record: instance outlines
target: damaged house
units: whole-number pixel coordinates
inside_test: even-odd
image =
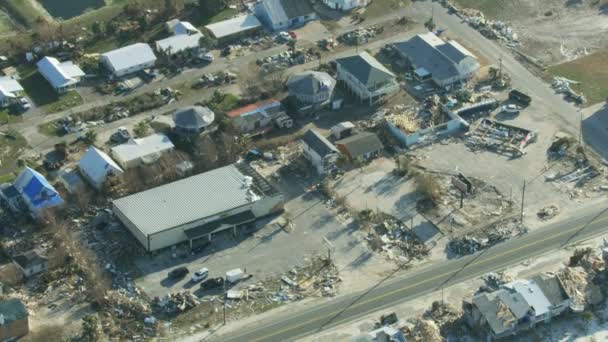
[[[199,239],[210,240],[214,234],[227,230],[235,231],[252,223],[257,219],[282,210],[283,206],[283,195],[264,178],[246,163],[240,162],[190,177],[113,201],[112,208],[115,215],[143,246],[148,251],[154,251],[188,241],[192,248]]]
[[[374,100],[382,96],[399,91],[399,85],[394,74],[385,67],[377,60],[367,52],[363,52],[358,55],[342,58],[336,60],[337,70],[337,79],[343,82],[351,92],[362,101],[369,101],[370,106],[373,104]]]
[[[15,341],[29,333],[29,314],[27,309],[23,302],[16,298],[11,299],[0,300],[0,341]]]
[[[14,264],[20,269],[24,277],[27,278],[40,273],[44,272],[48,270],[48,258],[39,254],[36,250],[31,250],[24,253],[15,256],[13,259]]]
[[[529,329],[540,323],[549,322],[552,318],[561,314],[569,308],[570,300],[557,276],[543,274],[528,280],[517,280],[504,285],[499,289],[491,293],[484,292],[464,301],[463,306],[465,321],[470,327],[481,329],[485,334],[488,341],[514,335],[521,331]]]
[[[120,176],[124,173],[121,167],[104,152],[91,145],[77,164],[82,175],[95,189],[100,190],[102,189],[108,175]]]
[[[414,78],[419,81],[431,80],[441,87],[448,87],[454,84],[467,81],[473,77],[480,67],[476,57],[469,51],[457,42],[452,40],[445,41],[438,37],[432,32],[417,35],[408,41],[392,44],[398,53],[409,65],[413,71]]]
[[[171,56],[179,54],[186,54],[188,53],[197,54],[200,46],[200,40],[204,35],[195,27],[190,22],[180,21],[174,19],[166,23],[167,29],[174,34],[167,38],[162,39],[155,42],[156,50],[161,53]]]
[[[17,100],[24,90],[17,80],[9,77],[4,77],[0,76],[0,108],[9,106]]]
[[[19,175],[12,184],[3,184],[0,190],[0,196],[11,210],[17,212],[27,209],[34,217],[40,217],[44,210],[50,208],[62,205],[64,202],[59,193],[47,180],[42,174],[29,167],[26,167]]]
[[[147,137],[138,139],[131,139],[126,143],[116,146],[111,149],[111,155],[115,158],[119,165],[126,169],[128,168],[152,163],[156,161],[164,154],[173,151],[175,147],[169,138],[162,134],[153,134]]]
[[[303,136],[301,140],[303,149],[303,153],[306,159],[309,160],[319,175],[324,175],[329,174],[335,171],[337,167],[336,165],[339,154],[338,150],[335,146],[319,133],[311,129],[309,129]]]

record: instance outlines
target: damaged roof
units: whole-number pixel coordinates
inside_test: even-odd
[[[310,71],[303,72],[293,75],[289,78],[287,83],[290,93],[296,94],[313,96],[321,91],[333,92],[337,81],[328,74],[324,72]]]

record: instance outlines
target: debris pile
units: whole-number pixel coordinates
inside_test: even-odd
[[[220,71],[220,72],[208,74],[203,75],[199,80],[194,83],[192,87],[196,89],[200,88],[221,86],[222,85],[235,83],[237,79],[237,75],[231,72],[227,71]]]
[[[519,220],[506,218],[508,219],[503,219],[481,228],[475,230],[460,237],[453,237],[447,245],[447,250],[455,256],[461,256],[473,254],[483,249],[488,248],[494,245],[507,240],[514,236],[522,234],[526,232],[527,228],[520,223]]]
[[[425,312],[424,317],[426,319],[432,320],[438,326],[442,328],[450,325],[454,323],[460,316],[460,312],[456,308],[449,304],[444,302],[438,301],[434,301],[430,309]]]
[[[442,339],[439,329],[437,325],[434,321],[418,318],[415,321],[413,328],[407,333],[406,337],[408,341],[418,341],[422,342],[431,341],[441,341]]]
[[[347,32],[343,34],[338,37],[338,41],[344,44],[353,46],[366,44],[369,40],[374,38],[378,35],[382,33],[384,30],[383,26],[374,25],[374,26],[363,28],[358,28],[352,31]]]
[[[498,273],[489,273],[481,277],[485,284],[480,287],[480,292],[492,292],[497,290],[503,285],[512,281],[513,281],[512,277],[508,276],[503,271]]]
[[[569,99],[573,101],[578,104],[583,104],[587,102],[585,96],[576,92],[572,89],[571,85],[579,84],[581,83],[562,77],[555,76],[552,83],[552,88],[559,94],[563,94]]]
[[[429,252],[428,248],[417,237],[414,232],[401,221],[391,215],[384,213],[374,215],[373,219],[374,229],[370,233],[367,238],[373,250],[379,251],[383,254],[390,260],[397,260],[401,262],[410,262],[416,259],[419,260],[423,259]]]
[[[507,42],[511,45],[518,45],[519,43],[518,36],[511,27],[502,21],[494,21],[486,18],[482,11],[471,9],[463,9],[459,12],[464,17],[464,21],[468,23],[472,27],[488,38]]]
[[[556,205],[550,205],[540,209],[537,214],[537,217],[541,220],[546,221],[551,219],[558,215],[559,211],[559,207]]]
[[[298,64],[303,64],[313,60],[317,57],[313,54],[312,54],[307,50],[297,50],[295,51],[284,51],[278,54],[272,56],[257,60],[256,63],[260,66],[263,73],[270,73],[288,68]]]
[[[200,304],[199,300],[193,295],[188,291],[178,292],[180,293],[169,294],[161,299],[153,301],[155,309],[163,313],[170,315],[176,315],[183,312],[191,309]]]
[[[476,151],[484,149],[511,157],[524,155],[526,146],[535,141],[537,136],[535,132],[522,128],[505,124],[484,118],[470,132],[466,134],[465,143],[469,149]]]

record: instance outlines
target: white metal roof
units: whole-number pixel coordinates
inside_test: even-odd
[[[190,35],[184,34],[175,35],[161,40],[156,41],[156,47],[158,51],[170,51],[172,54],[186,50],[199,47],[199,40],[204,36],[200,33]]]
[[[174,145],[168,137],[162,134],[154,134],[147,137],[139,139],[131,139],[126,143],[116,146],[111,149],[112,155],[121,161],[126,162],[139,159],[175,148]]]
[[[240,32],[249,30],[257,28],[261,26],[260,22],[255,15],[250,14],[246,14],[234,18],[223,21],[205,26],[205,28],[212,32],[215,38],[221,38],[235,34]]]
[[[112,67],[115,71],[119,71],[143,64],[154,62],[156,61],[156,57],[150,46],[144,43],[137,43],[107,52],[101,55]]]
[[[0,77],[0,98],[5,97],[13,97],[16,95],[13,93],[23,91],[23,89],[19,83],[19,82],[12,78],[8,77]]]
[[[178,21],[173,27],[173,31],[175,35],[191,34],[194,33],[200,32],[196,27],[189,22],[185,21]]]
[[[119,199],[113,202],[114,206],[144,234],[149,235],[168,229],[213,216],[258,200],[259,196],[251,196],[245,175],[240,172],[234,164],[217,169]]]
[[[85,74],[78,66],[69,61],[61,63],[55,58],[51,57],[45,57],[37,63],[37,67],[40,73],[50,82],[53,87],[57,88],[71,85],[78,82],[78,78],[84,76]]]
[[[103,181],[109,172],[119,173],[123,173],[123,171],[117,163],[113,160],[104,152],[92,146],[90,146],[78,163],[79,169],[96,183],[104,182]]]

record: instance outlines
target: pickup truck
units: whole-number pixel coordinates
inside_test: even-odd
[[[513,89],[509,94],[509,99],[515,101],[517,101],[526,106],[527,106],[531,103],[532,99],[530,96],[520,91]]]

